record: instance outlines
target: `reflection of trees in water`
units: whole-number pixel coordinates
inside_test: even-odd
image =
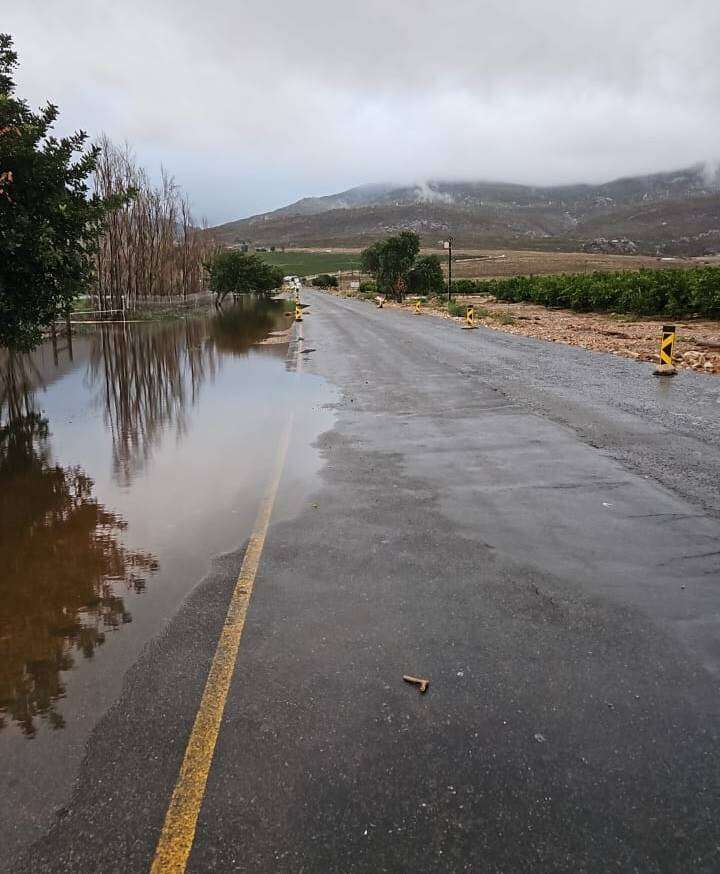
[[[93,481],[78,467],[63,468],[51,462],[48,421],[33,408],[32,366],[27,356],[12,356],[3,367],[0,398],[0,624],[0,729],[10,720],[18,724],[27,736],[35,735],[39,718],[57,728],[64,724],[55,704],[64,694],[61,672],[73,667],[75,651],[91,658],[95,648],[103,643],[107,631],[131,620],[118,591],[125,589],[143,590],[146,575],[157,570],[157,561],[148,553],[129,550],[121,541],[126,525],[121,518],[105,509],[92,495]]]
[[[4,418],[9,423],[31,415],[34,409],[34,392],[42,382],[36,366],[30,355],[9,353],[0,349],[0,418],[0,429],[3,425]]]
[[[288,322],[282,318],[288,302],[247,299],[226,310],[221,310],[210,323],[210,335],[218,351],[239,355],[245,354],[252,345],[268,336],[270,332]]]
[[[202,382],[216,374],[217,362],[214,350],[204,345],[206,331],[202,320],[189,320],[160,326],[128,325],[121,327],[105,326],[94,336],[88,374],[92,386],[101,386],[105,423],[112,433],[114,474],[121,484],[129,484],[140,470],[158,443],[164,430],[171,427],[181,436],[187,428],[187,408],[196,402]]]
[[[34,394],[42,381],[31,356],[0,356],[0,728],[13,721],[30,737],[43,719],[56,728],[63,724],[56,702],[65,695],[61,672],[72,668],[77,652],[89,658],[111,630],[131,620],[123,601],[122,590],[142,591],[146,576],[157,570],[157,560],[148,553],[128,549],[122,541],[126,523],[93,498],[93,482],[80,467],[62,467],[52,462],[48,422],[36,407]],[[180,433],[187,427],[186,410],[197,400],[203,382],[216,374],[221,354],[241,355],[283,321],[284,304],[250,302],[221,312],[217,316],[157,325],[104,326],[92,338],[88,380],[99,395],[112,437],[116,475],[121,482],[130,482],[168,426]]]
[[[202,384],[209,378],[214,379],[220,363],[219,353],[242,355],[282,323],[285,304],[281,302],[248,300],[210,316],[156,325],[131,324],[123,326],[104,326],[94,335],[88,376],[92,387],[100,386],[106,424],[112,434],[115,477],[122,484],[129,484],[144,465],[168,428],[173,428],[179,437],[187,430],[187,409],[197,402]]]

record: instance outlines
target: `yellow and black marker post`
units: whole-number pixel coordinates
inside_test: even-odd
[[[303,320],[302,309],[300,304],[298,300],[295,306],[295,322],[302,322]]]
[[[473,305],[468,305],[466,311],[465,324],[462,326],[464,330],[476,329],[479,327],[475,323],[475,313]]]
[[[421,307],[420,300],[416,300],[415,303],[415,311],[414,309],[415,314],[421,314]]]
[[[670,376],[675,375],[677,371],[673,364],[673,357],[676,334],[676,327],[673,325],[663,325],[662,334],[660,345],[660,365],[654,371],[654,375],[666,375]]]

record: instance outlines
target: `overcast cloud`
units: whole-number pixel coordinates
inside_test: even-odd
[[[720,157],[720,2],[713,0],[448,0],[442,3],[425,0],[268,0],[264,3],[233,0],[0,0],[0,28],[13,34],[20,57],[19,91],[35,105],[51,99],[60,105],[63,130],[80,126],[93,135],[105,130],[116,141],[129,140],[144,164],[156,173],[161,161],[190,194],[196,211],[214,223],[281,206],[301,196],[333,192],[369,181],[418,181],[430,178],[498,179],[540,183],[604,180],[623,175],[669,169]]]

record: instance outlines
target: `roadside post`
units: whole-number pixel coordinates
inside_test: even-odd
[[[421,314],[421,306],[419,298],[415,303],[415,314]]]
[[[295,305],[295,322],[303,322],[302,310],[301,306],[298,299]]]
[[[465,324],[461,327],[465,330],[477,329],[479,327],[475,323],[475,313],[473,305],[468,305],[466,311]]]
[[[660,365],[654,370],[654,375],[663,376],[671,376],[676,375],[677,371],[673,364],[674,345],[676,336],[676,325],[663,325],[662,334],[660,344]]]
[[[451,300],[452,265],[452,246],[453,240],[452,236],[448,236],[446,240],[443,242],[443,246],[448,252],[448,273],[447,294],[448,304]]]

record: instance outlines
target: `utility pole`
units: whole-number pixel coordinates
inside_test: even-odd
[[[452,257],[452,245],[453,239],[451,235],[443,242],[444,248],[448,250],[448,277],[447,290],[448,304],[451,300],[452,265],[451,261]]]

